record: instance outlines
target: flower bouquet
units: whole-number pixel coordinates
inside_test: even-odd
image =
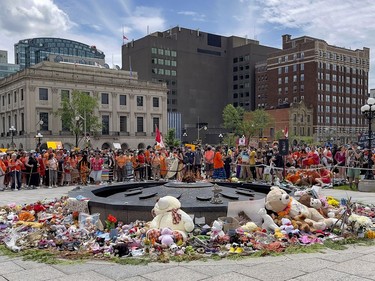
[[[117,218],[114,216],[110,214],[109,214],[105,222],[106,224],[106,229],[110,230],[115,228],[117,223]]]
[[[373,226],[373,224],[370,218],[365,216],[361,216],[356,214],[353,214],[349,216],[348,220],[348,224],[352,226],[353,231],[357,233],[358,237],[364,237],[364,233]]]

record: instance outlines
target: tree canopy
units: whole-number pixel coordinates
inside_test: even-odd
[[[62,129],[64,130],[73,132],[76,137],[76,145],[78,145],[79,140],[79,136],[84,137],[84,132],[89,133],[91,132],[95,134],[103,127],[98,117],[94,115],[94,111],[98,108],[98,102],[96,98],[92,97],[86,93],[78,91],[73,91],[70,96],[63,96],[61,100],[61,108],[55,113],[60,116],[62,121]]]
[[[236,108],[231,104],[229,104],[224,108],[223,113],[223,120],[224,122],[223,127],[229,130],[230,132],[231,133],[240,134],[241,126],[241,125],[243,121],[243,116],[245,111],[242,107],[238,107]]]
[[[178,147],[180,145],[180,141],[179,140],[175,138],[175,130],[174,128],[170,128],[167,132],[166,136],[164,138],[164,143],[166,147]]]

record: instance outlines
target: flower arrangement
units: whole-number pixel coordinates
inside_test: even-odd
[[[110,214],[109,214],[105,222],[106,223],[106,227],[108,230],[112,229],[116,227],[117,219],[116,217]]]
[[[348,220],[348,224],[351,225],[353,230],[358,233],[363,233],[367,230],[371,228],[373,225],[373,224],[370,218],[365,216],[361,216],[356,214],[353,214],[349,216]]]

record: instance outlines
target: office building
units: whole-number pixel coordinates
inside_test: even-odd
[[[16,64],[9,64],[8,61],[8,52],[5,50],[0,50],[0,79],[5,77],[20,70],[20,66]]]
[[[203,143],[219,143],[219,135],[223,132],[221,128],[222,120],[222,113],[225,106],[230,103],[236,106],[241,106],[248,110],[254,109],[254,95],[255,91],[254,76],[254,66],[257,61],[266,59],[269,54],[280,49],[260,45],[258,41],[232,36],[228,37],[179,27],[175,27],[163,32],[156,32],[122,46],[122,66],[124,70],[132,70],[137,71],[140,79],[167,83],[168,91],[168,111],[181,113],[181,130],[176,134],[181,136],[183,130],[187,142],[201,139]]]
[[[93,148],[112,148],[117,147],[137,149],[155,144],[155,125],[159,128],[161,132],[166,133],[167,129],[167,89],[165,84],[157,82],[141,81],[135,72],[131,74],[127,71],[108,69],[85,65],[79,65],[44,61],[0,80],[0,146],[6,148],[11,147],[12,133],[9,129],[13,126],[16,130],[13,137],[17,148],[30,149],[35,149],[37,142],[35,136],[39,131],[43,136],[42,147],[46,147],[46,142],[61,142],[65,148],[71,149],[75,144],[75,137],[72,132],[63,125],[60,117],[54,114],[61,106],[61,96],[71,96],[72,91],[78,90],[98,99],[98,108],[95,112],[102,124],[102,130],[97,134],[90,133],[90,141]],[[79,146],[83,146],[82,140]]]
[[[292,39],[291,35],[282,35],[282,50],[270,54],[266,62],[257,64],[256,86],[257,106],[266,108],[279,108],[292,103],[298,103],[303,100],[308,105],[312,105],[314,113],[312,117],[314,129],[313,134],[315,141],[325,142],[328,134],[332,140],[339,143],[348,143],[357,139],[359,133],[366,131],[366,122],[360,111],[368,96],[369,48],[353,50],[330,45],[323,40],[305,36]]]
[[[58,38],[50,38],[33,38],[20,40],[19,42],[14,45],[15,63],[20,65],[21,69],[26,68],[44,61],[66,62],[73,63],[93,65],[101,65],[107,67],[109,66],[105,64],[105,54],[94,46],[90,46],[86,44],[66,39]]]

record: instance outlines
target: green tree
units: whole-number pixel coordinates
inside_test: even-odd
[[[256,109],[255,111],[247,112],[244,117],[242,122],[239,127],[240,129],[241,134],[244,135],[249,138],[254,137],[263,137],[264,133],[263,133],[265,128],[266,128],[270,125],[273,120],[272,116],[263,109]]]
[[[180,145],[180,141],[179,140],[175,138],[175,130],[174,128],[170,128],[167,132],[167,133],[163,140],[166,147],[178,147]]]
[[[103,127],[98,117],[94,115],[94,111],[98,108],[98,103],[97,99],[79,91],[73,91],[70,98],[66,96],[62,97],[61,103],[61,107],[55,114],[61,117],[63,130],[67,130],[71,131],[75,135],[76,147],[78,147],[79,142],[85,137],[84,135],[85,131],[87,133],[91,132],[95,134]],[[89,145],[85,142],[85,146]]]
[[[223,118],[224,124],[223,122],[223,127],[227,129],[232,133],[239,134],[241,129],[241,125],[242,123],[245,110],[241,107],[239,107],[235,108],[232,104],[229,104],[224,108],[223,113]]]

